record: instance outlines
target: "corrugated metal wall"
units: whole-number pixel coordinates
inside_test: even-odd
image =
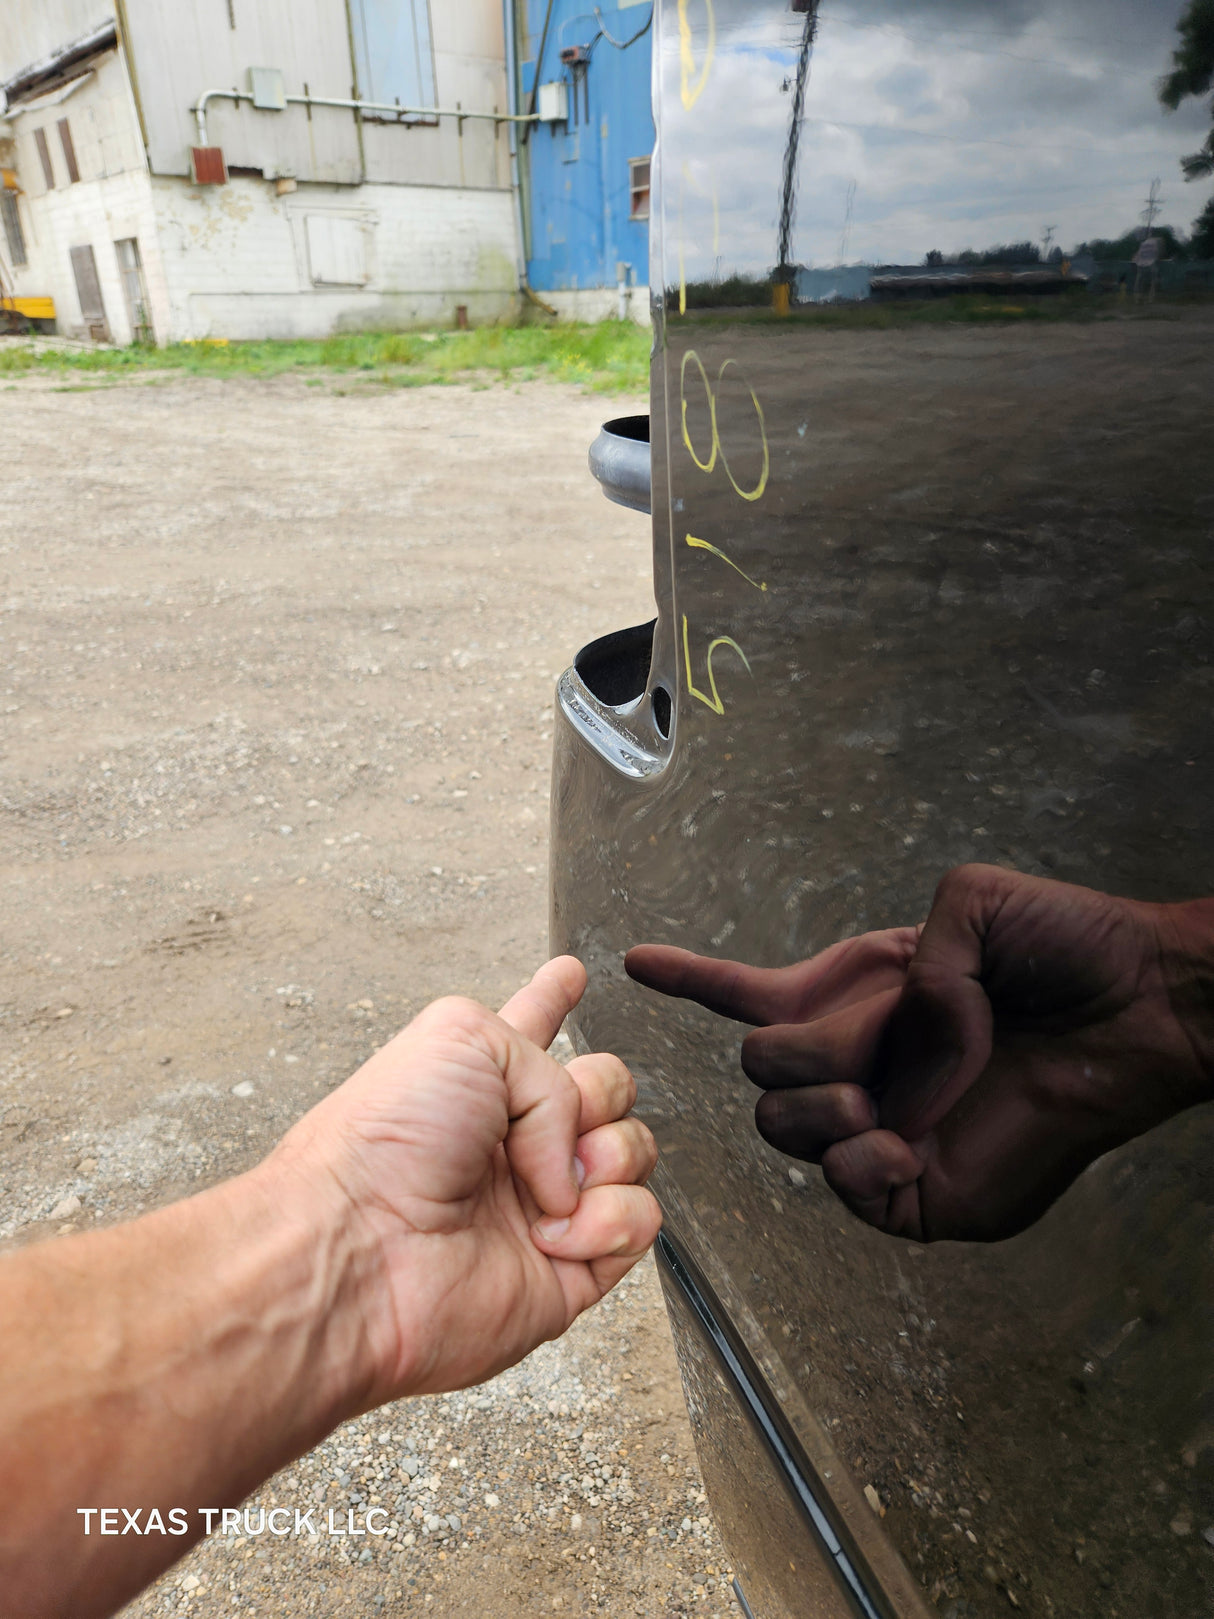
[[[131,54],[153,173],[183,176],[189,173],[188,149],[196,140],[190,108],[206,88],[249,89],[250,67],[279,68],[287,94],[396,101],[488,112],[507,109],[502,24],[498,0],[448,0],[441,6],[423,0],[229,0],[124,0]],[[208,111],[208,140],[223,148],[229,166],[307,181],[346,184],[374,181],[497,189],[510,184],[504,132],[488,122],[399,123],[342,110],[293,106],[276,113],[216,100]]]
[[[111,0],[4,0],[0,25],[0,82],[5,82],[13,76],[93,31],[114,18],[115,8]]]
[[[374,181],[481,189],[509,189],[510,180],[506,126],[496,128],[492,122],[466,121],[461,129],[455,119],[444,119],[437,125],[410,125],[401,129],[393,122],[363,122],[362,136],[367,178]],[[431,0],[429,7],[435,94],[439,106],[485,112],[507,109],[503,26],[500,0]],[[413,1],[422,10],[422,0]]]
[[[189,173],[189,147],[196,142],[190,108],[206,88],[229,87],[248,90],[248,69],[253,66],[280,68],[289,92],[301,94],[306,83],[314,94],[350,97],[354,81],[348,18],[343,0],[231,0],[230,8],[213,0],[125,0],[129,52],[142,112],[151,167],[157,174],[185,176]],[[302,107],[275,114],[219,102],[209,111],[210,142],[223,146],[229,165],[261,169],[267,176],[292,175],[302,180],[357,183],[362,179],[362,159],[355,116],[347,111],[314,108],[310,119]]]
[[[615,286],[617,261],[630,262],[641,285],[647,281],[648,222],[630,217],[630,160],[649,156],[654,142],[650,84],[652,29],[624,50],[609,41],[624,43],[643,29],[652,9],[647,0],[626,0],[599,7],[598,15],[581,0],[553,0],[542,62],[538,64],[539,82],[565,81],[570,113],[567,123],[535,126],[522,152],[527,169],[528,269],[532,286],[549,291]],[[537,59],[549,0],[519,0],[520,33],[519,52],[521,97],[525,105],[537,78]],[[591,52],[585,70],[561,65],[561,49],[584,46]]]

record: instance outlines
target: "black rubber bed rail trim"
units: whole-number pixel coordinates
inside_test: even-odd
[[[812,1525],[827,1560],[833,1563],[844,1587],[864,1619],[882,1619],[883,1610],[874,1603],[861,1574],[836,1533],[827,1510],[817,1496],[776,1423],[772,1419],[751,1378],[692,1273],[690,1266],[664,1233],[657,1238],[656,1251],[694,1311],[729,1376],[735,1384],[783,1475]]]

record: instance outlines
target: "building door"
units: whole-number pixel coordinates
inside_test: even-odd
[[[94,342],[110,342],[110,335],[96,267],[94,252],[90,244],[71,248],[70,255],[83,322]]]
[[[132,340],[139,343],[154,344],[155,340],[137,238],[118,240],[115,246]]]
[[[25,266],[28,262],[27,248],[15,190],[7,187],[0,190],[0,221],[3,225],[9,253],[10,265],[13,269]]]

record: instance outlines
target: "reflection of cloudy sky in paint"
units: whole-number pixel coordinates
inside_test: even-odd
[[[1185,229],[1204,204],[1209,186],[1184,183],[1177,159],[1202,143],[1210,113],[1197,101],[1170,115],[1159,104],[1154,83],[1168,65],[1183,0],[902,0],[823,0],[807,95],[792,258],[806,264],[920,262],[930,247],[950,251],[1041,237],[1048,224],[1067,250],[1089,236],[1115,237],[1137,223],[1153,178],[1163,180],[1163,220]],[[678,281],[677,220],[682,209],[685,271],[688,281],[731,272],[762,273],[774,263],[783,159],[792,97],[780,88],[794,71],[803,18],[778,5],[718,0],[716,54],[703,92],[689,112],[680,103],[679,41],[671,2],[663,39],[667,283]],[[705,0],[687,0],[699,52]]]

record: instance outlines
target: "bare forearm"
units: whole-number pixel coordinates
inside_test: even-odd
[[[112,1612],[183,1552],[200,1531],[199,1508],[229,1506],[362,1405],[367,1359],[355,1296],[373,1262],[341,1219],[330,1220],[318,1194],[308,1203],[270,1163],[250,1175],[117,1230],[68,1239],[11,1256],[0,1265],[0,1425],[0,1582],[7,1615],[87,1618]],[[188,1513],[188,1534],[101,1536],[99,1517],[81,1517],[81,1508],[159,1510],[166,1527],[174,1507]]]
[[[344,1419],[411,1392],[466,1386],[490,1376],[564,1330],[622,1276],[655,1239],[661,1215],[643,1184],[655,1162],[652,1138],[626,1115],[637,1094],[631,1075],[615,1057],[584,1057],[565,1071],[545,1052],[586,984],[580,963],[562,957],[510,1000],[502,1018],[461,999],[437,1002],[302,1120],[254,1173],[123,1228],[45,1245],[0,1260],[0,1589],[4,1619],[104,1619],[198,1539],[202,1511],[229,1508]]]

